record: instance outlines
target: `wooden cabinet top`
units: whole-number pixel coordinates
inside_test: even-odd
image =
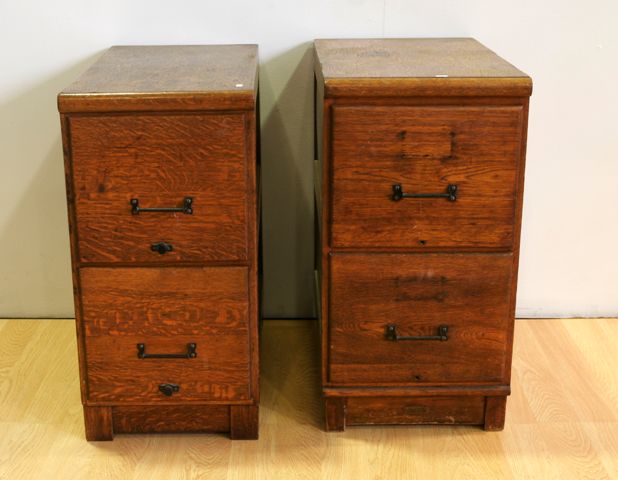
[[[315,70],[318,78],[324,82],[326,97],[351,96],[404,96],[425,95],[448,96],[492,95],[505,96],[529,96],[532,88],[531,78],[472,38],[411,38],[407,39],[323,39],[315,41]]]
[[[58,105],[60,112],[142,111],[155,110],[245,110],[254,108],[257,88],[258,55],[256,45],[198,45],[180,46],[114,46],[109,49],[76,81],[58,95]]]

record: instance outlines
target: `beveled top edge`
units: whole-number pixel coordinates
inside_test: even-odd
[[[225,97],[225,105],[232,109],[237,101],[240,108],[244,108],[255,99],[257,92],[258,60],[258,47],[254,44],[240,45],[177,45],[155,46],[115,46],[110,48],[85,72],[73,83],[58,94],[59,109],[64,112],[81,110],[79,101],[101,103],[107,100],[112,100],[121,111],[140,107],[140,102],[145,99],[152,108],[158,103],[177,103],[182,98],[187,108],[191,108],[193,99],[199,108],[208,108],[208,102],[213,101],[215,109],[218,96]]]
[[[347,97],[362,97],[366,98],[430,96],[444,97],[529,97],[532,92],[532,80],[528,77],[499,77],[441,78],[437,79],[431,78],[409,77],[407,78],[355,78],[327,79],[324,83],[324,93],[326,98]]]
[[[472,38],[376,38],[372,39],[316,39],[314,43],[316,60],[315,65],[316,73],[325,81],[343,79],[351,80],[356,79],[366,80],[373,79],[408,79],[412,78],[425,79],[473,79],[490,78],[505,79],[530,78],[526,74],[518,69]]]

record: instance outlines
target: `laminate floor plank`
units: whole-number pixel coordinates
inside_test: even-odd
[[[608,411],[612,412],[614,419],[618,421],[618,348],[615,341],[610,340],[618,337],[618,322],[605,319],[601,319],[591,322],[586,319],[579,319],[575,320],[563,321],[566,330],[577,345],[578,349],[581,353],[578,357],[579,363],[575,364],[575,368],[592,384],[590,394],[600,394]],[[581,398],[579,395],[574,398]],[[588,397],[584,396],[584,401]]]
[[[603,368],[602,363],[581,351],[587,346],[578,342],[578,337],[570,335],[566,327],[569,321],[561,320],[554,325],[547,322],[540,322],[532,327],[539,349],[542,344],[542,352],[547,361],[547,366],[551,366],[555,378],[561,383],[565,396],[565,402],[569,403],[577,416],[582,422],[614,422],[618,420],[604,390],[596,377]],[[598,344],[601,338],[597,336],[593,342]],[[581,322],[575,319],[574,323]]]

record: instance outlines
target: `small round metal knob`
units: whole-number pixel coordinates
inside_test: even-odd
[[[163,384],[159,385],[159,391],[162,393],[166,396],[172,396],[173,394],[174,393],[179,391],[179,386],[174,384],[170,384],[166,383],[167,384]]]
[[[151,250],[159,253],[160,254],[164,254],[173,251],[173,246],[170,244],[164,242],[160,242],[151,245]]]

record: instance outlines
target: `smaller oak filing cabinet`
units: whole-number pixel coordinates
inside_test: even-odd
[[[327,430],[343,430],[346,425],[385,424],[480,424],[487,430],[502,430],[505,418],[506,399],[509,394],[529,96],[533,87],[530,78],[473,39],[440,39],[316,40],[315,45],[316,129],[316,275],[322,332],[322,379]]]
[[[58,95],[64,150],[82,400],[87,440],[110,440],[115,433],[170,432],[229,432],[232,438],[258,438],[258,210],[256,137],[257,121],[257,47],[253,45],[221,45],[217,46],[167,46],[111,47],[82,77]]]

